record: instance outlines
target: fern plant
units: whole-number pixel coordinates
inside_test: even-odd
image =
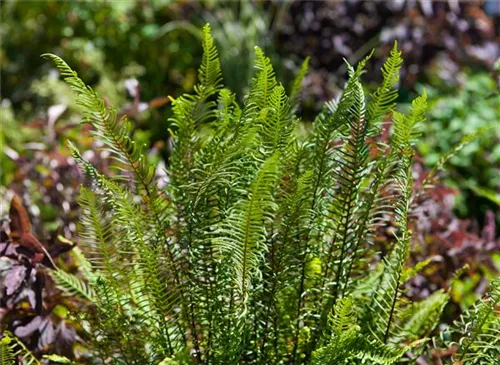
[[[349,79],[340,98],[326,104],[308,133],[301,132],[297,109],[299,86],[308,66],[306,61],[288,97],[285,89],[276,79],[271,62],[256,46],[255,75],[243,105],[238,104],[234,94],[224,87],[217,51],[208,25],[203,28],[203,58],[195,93],[172,99],[173,116],[170,122],[173,146],[168,167],[168,185],[160,189],[155,178],[156,166],[149,166],[140,147],[131,140],[129,122],[121,118],[59,57],[48,54],[76,94],[85,118],[115,163],[117,175],[104,177],[70,144],[71,153],[89,180],[79,193],[82,210],[80,233],[88,261],[82,258],[81,277],[54,271],[53,278],[60,287],[91,302],[88,311],[79,315],[88,325],[87,340],[91,343],[94,363],[141,364],[153,363],[254,364],[394,364],[424,352],[449,296],[440,290],[421,303],[410,303],[404,298],[403,284],[422,267],[405,267],[411,241],[410,216],[414,193],[411,167],[415,143],[423,126],[427,106],[425,93],[415,99],[407,114],[395,110],[401,55],[396,43],[382,69],[382,84],[371,94],[366,96],[361,80],[367,57],[355,67],[348,65]],[[493,285],[491,300],[484,300],[470,315],[470,334],[463,342],[461,360],[471,359],[498,330],[497,302],[498,280]],[[396,222],[395,245],[379,253],[372,243],[376,228],[392,219]],[[378,138],[385,120],[392,120],[392,134],[387,143]]]

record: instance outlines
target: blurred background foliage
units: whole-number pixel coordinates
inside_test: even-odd
[[[75,240],[78,215],[76,197],[82,178],[68,154],[66,139],[73,140],[102,172],[110,169],[104,164],[99,147],[90,136],[87,126],[79,126],[80,117],[73,95],[50,63],[39,56],[46,52],[55,53],[63,58],[122,115],[127,115],[134,127],[134,139],[146,145],[149,159],[168,165],[170,111],[167,99],[193,90],[201,55],[200,27],[209,21],[219,49],[226,85],[241,95],[248,86],[252,73],[254,45],[259,45],[271,59],[279,79],[290,82],[305,58],[310,56],[310,70],[305,80],[300,116],[310,123],[324,101],[337,97],[346,77],[345,59],[353,65],[372,49],[377,50],[364,77],[368,81],[379,78],[378,69],[397,39],[405,60],[401,80],[400,102],[407,102],[425,87],[431,107],[423,139],[418,147],[419,161],[415,169],[416,178],[423,177],[432,164],[464,135],[485,127],[490,128],[481,138],[467,146],[451,162],[442,184],[436,187],[425,216],[419,216],[413,259],[415,263],[432,257],[432,263],[413,281],[409,296],[422,297],[439,287],[460,267],[469,263],[469,272],[454,290],[455,309],[446,314],[452,317],[485,289],[485,279],[498,270],[500,239],[500,78],[500,4],[497,0],[445,1],[413,0],[381,1],[342,0],[332,1],[163,1],[147,0],[78,2],[74,1],[6,1],[0,3],[2,44],[0,52],[1,93],[0,168],[0,195],[7,198],[9,188],[22,196],[30,214],[37,237],[48,246],[58,244],[58,236]],[[69,259],[62,264],[71,271],[75,260]],[[6,199],[2,199],[2,219],[5,215]],[[388,234],[380,231],[380,241],[387,240]],[[159,168],[160,179],[165,173]]]

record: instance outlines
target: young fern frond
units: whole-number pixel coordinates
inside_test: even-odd
[[[292,114],[296,112],[299,106],[300,95],[302,88],[302,84],[304,80],[308,70],[309,66],[309,56],[303,62],[298,73],[297,74],[292,84],[290,92],[290,106],[291,104],[290,113]]]
[[[211,36],[211,30],[210,25],[206,24],[202,30],[202,39],[203,55],[198,77],[200,82],[199,84],[195,86],[195,91],[201,100],[205,100],[210,96],[216,93],[222,86],[222,74],[217,50],[212,37]]]
[[[261,48],[255,46],[255,67],[256,73],[252,81],[252,85],[247,99],[245,102],[245,106],[243,116],[244,122],[255,118],[262,110],[267,108],[269,103],[269,99],[272,91],[277,84],[273,67],[269,58],[265,56]]]
[[[389,57],[382,67],[383,81],[381,85],[371,94],[371,98],[367,107],[367,118],[371,126],[378,128],[379,123],[386,113],[395,107],[395,102],[398,96],[398,91],[395,87],[399,80],[399,73],[403,60],[396,41],[395,42]]]

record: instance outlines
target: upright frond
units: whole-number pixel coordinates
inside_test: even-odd
[[[256,46],[255,49],[255,63],[254,67],[255,71],[255,75],[252,81],[252,85],[248,97],[245,101],[245,107],[243,111],[243,115],[244,119],[251,119],[257,116],[260,112],[262,110],[267,108],[269,104],[269,100],[272,91],[277,84],[274,69],[269,58],[266,57],[262,49]]]
[[[383,118],[388,111],[394,108],[396,100],[398,96],[398,91],[395,87],[399,80],[399,73],[403,60],[396,41],[395,41],[389,57],[385,62],[382,67],[383,80],[381,85],[371,94],[371,98],[368,103],[367,112],[367,117],[371,126],[377,127],[381,118]]]
[[[302,92],[302,84],[306,75],[308,71],[309,65],[309,57],[307,57],[302,64],[299,71],[296,76],[293,82],[290,92],[290,102],[291,108],[290,112],[293,113],[297,111],[299,105],[301,90]]]
[[[222,74],[217,49],[215,46],[214,41],[211,35],[211,29],[209,24],[206,24],[202,30],[202,39],[203,55],[198,77],[200,82],[195,88],[196,93],[200,96],[201,99],[204,99],[218,91],[222,85]]]
[[[422,130],[422,123],[425,119],[425,115],[428,106],[427,101],[427,96],[424,90],[422,95],[417,97],[412,102],[410,110],[407,116],[399,112],[394,112],[394,129],[391,142],[394,147],[401,149],[397,152],[409,153],[409,149],[414,145],[418,137],[420,137]]]
[[[273,194],[277,181],[280,155],[276,152],[264,162],[248,191],[248,197],[237,204],[229,214],[227,220],[220,225],[216,232],[217,236],[214,241],[215,248],[224,256],[229,256],[233,262],[236,282],[244,295],[248,289],[247,287],[251,277],[256,274],[255,270],[262,259],[265,236],[265,228],[264,223],[272,218],[276,208],[273,199]]]

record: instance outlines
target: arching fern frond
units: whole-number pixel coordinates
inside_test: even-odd
[[[94,298],[95,294],[91,286],[75,275],[67,273],[61,270],[56,270],[51,272],[51,275],[54,280],[56,285],[62,290],[73,296],[82,298],[92,303],[94,302]]]
[[[449,300],[449,294],[440,290],[433,293],[425,299],[419,302],[412,303],[402,310],[399,316],[397,325],[392,332],[390,336],[389,342],[395,345],[411,342],[419,339],[428,337],[437,325],[444,309]]]
[[[327,344],[313,353],[312,364],[348,364],[357,363],[356,359],[375,364],[396,364],[410,347],[405,346],[400,348],[393,347],[376,340],[372,340],[361,334],[360,328],[357,324],[357,317],[352,297],[346,297],[339,300],[335,307],[334,314],[330,319],[330,330],[332,335]]]
[[[54,61],[65,80],[77,94],[77,104],[81,106],[83,110],[85,121],[91,124],[95,129],[95,134],[109,149],[113,156],[120,164],[124,168],[129,171],[134,173],[134,177],[137,178],[140,185],[147,193],[151,200],[153,197],[153,187],[154,167],[148,165],[142,151],[130,137],[131,125],[125,118],[118,119],[115,110],[111,107],[106,106],[104,100],[90,87],[84,84],[76,72],[71,69],[67,63],[57,56],[52,54],[44,54],[43,57],[47,57]]]

